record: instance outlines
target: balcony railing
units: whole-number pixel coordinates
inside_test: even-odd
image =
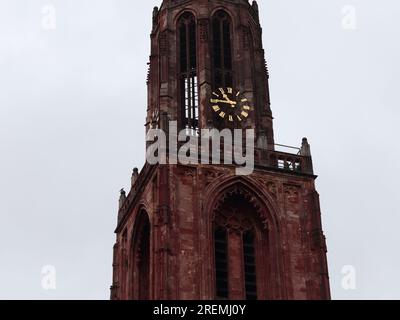
[[[301,174],[314,175],[310,148],[306,138],[304,137],[301,148],[292,147],[284,145],[277,144],[268,149],[262,148],[254,148],[254,163],[256,167],[260,168],[278,170],[293,174]],[[130,206],[134,201],[135,197],[144,189],[146,180],[150,177],[155,167],[147,163],[139,174],[135,168],[131,189],[127,197],[124,190],[121,191],[120,205],[118,217],[118,224],[122,219],[127,211],[128,212]],[[221,163],[224,163],[223,159],[224,149],[221,147]],[[277,150],[283,148],[287,151],[286,152]]]
[[[301,173],[306,174],[313,174],[313,172],[311,156],[307,156],[301,155],[301,149],[296,153],[280,152],[282,151],[255,149],[255,164],[263,167],[272,168],[281,170],[289,172]]]

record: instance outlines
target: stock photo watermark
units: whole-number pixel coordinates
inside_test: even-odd
[[[54,5],[48,4],[43,7],[41,11],[42,16],[41,23],[42,29],[46,31],[52,31],[56,30],[57,24],[57,22],[56,9]]]
[[[48,291],[52,290],[56,290],[56,270],[55,266],[51,265],[47,265],[42,267],[41,272],[42,277],[41,281],[41,285],[42,289]]]
[[[342,267],[341,273],[343,276],[341,282],[341,286],[344,290],[348,291],[357,289],[356,282],[356,269],[354,266],[350,265],[346,265]]]
[[[344,30],[352,31],[357,29],[357,11],[355,6],[353,5],[346,5],[344,6],[343,6],[341,11],[342,15],[341,25]]]
[[[146,141],[151,144],[147,147],[146,158],[147,162],[152,165],[159,164],[181,164],[185,165],[192,164],[216,165],[221,164],[238,166],[235,170],[236,175],[250,175],[254,172],[255,133],[254,129],[233,129],[235,130],[225,129],[221,131],[214,129],[210,129],[192,130],[184,129],[178,132],[178,125],[176,121],[170,121],[167,134],[163,129],[150,129],[147,134]]]

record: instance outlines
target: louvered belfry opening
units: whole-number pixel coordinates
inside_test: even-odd
[[[214,232],[215,250],[215,256],[216,290],[216,294],[217,298],[222,299],[226,299],[229,297],[228,278],[228,252],[227,233],[223,228],[217,227]]]
[[[197,65],[197,59],[196,24],[195,17],[190,13],[184,13],[179,20],[178,24],[179,34],[179,52],[180,94],[181,116],[182,128],[197,130],[199,126],[199,107]]]
[[[214,88],[224,87],[222,88],[233,87],[232,55],[231,32],[231,23],[229,15],[224,11],[220,10],[214,14],[212,21],[212,44],[213,84]]]

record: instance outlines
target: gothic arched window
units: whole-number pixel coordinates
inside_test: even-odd
[[[228,253],[227,238],[227,234],[225,229],[217,226],[214,232],[215,254],[215,260],[216,294],[218,298],[229,298],[228,277]]]
[[[247,300],[257,300],[257,284],[256,267],[255,246],[255,242],[254,244],[255,238],[254,233],[251,229],[243,233],[243,245],[244,263],[244,267],[245,277],[244,277],[246,297]]]
[[[150,224],[147,212],[141,211],[137,219],[133,241],[133,276],[131,281],[132,289],[132,295],[134,299],[145,300],[150,300]]]
[[[179,38],[179,70],[181,114],[182,127],[189,129],[198,129],[199,125],[198,81],[197,70],[197,43],[196,38],[197,34],[195,17],[190,13],[184,13],[178,22]]]
[[[264,247],[267,232],[263,227],[258,218],[254,206],[239,192],[232,195],[225,199],[215,212],[214,223],[215,284],[215,293],[217,299],[241,299],[254,300],[258,299],[258,281],[261,278],[257,276],[257,271],[258,252],[267,252]]]
[[[212,52],[213,74],[213,84],[214,88],[223,87],[232,87],[233,83],[232,58],[231,29],[231,20],[228,14],[224,11],[220,10],[213,15],[212,22]]]

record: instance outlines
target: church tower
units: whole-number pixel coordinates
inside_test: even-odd
[[[111,289],[111,299],[169,300],[250,299],[330,299],[325,237],[322,230],[319,197],[316,189],[310,147],[306,138],[302,140],[301,148],[288,149],[275,143],[268,82],[269,78],[262,41],[262,33],[257,2],[244,0],[164,0],[159,8],[154,8],[148,80],[148,102],[146,131],[157,128],[168,132],[170,122],[174,120],[178,129],[185,129],[188,136],[197,134],[202,129],[254,129],[254,172],[248,175],[237,175],[233,164],[174,163],[145,164],[141,171],[134,168],[130,192],[121,191],[113,261],[113,283]]]

